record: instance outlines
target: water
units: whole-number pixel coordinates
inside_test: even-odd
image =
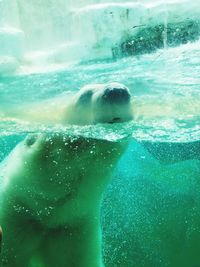
[[[180,256],[184,253],[183,241],[186,247],[195,242],[193,236],[199,233],[198,219],[199,215],[198,209],[199,205],[198,188],[199,162],[191,156],[195,146],[185,150],[181,147],[169,148],[166,144],[184,144],[199,140],[200,133],[199,120],[199,42],[174,48],[160,50],[153,54],[144,55],[133,58],[125,58],[115,61],[99,61],[80,64],[74,64],[62,71],[39,74],[9,76],[1,78],[0,86],[1,126],[1,151],[0,156],[2,160],[19,141],[23,140],[27,133],[67,131],[72,134],[110,140],[116,140],[126,137],[130,138],[130,144],[126,153],[122,158],[115,172],[112,182],[105,195],[102,211],[102,219],[104,243],[104,255],[107,266],[171,266],[176,267],[183,263],[181,259],[174,260],[174,250],[180,250]],[[82,86],[89,83],[103,83],[110,81],[115,81],[123,83],[129,87],[133,97],[133,110],[135,118],[132,122],[114,125],[76,126],[44,125],[40,123],[20,120],[16,111],[20,108],[24,109],[53,99],[68,98]],[[159,145],[164,142],[161,148],[157,147],[154,153],[144,147],[144,141]],[[187,155],[189,161],[176,161],[177,154]],[[169,232],[170,246],[164,232]],[[190,262],[193,254],[189,251],[187,256]],[[173,165],[162,165],[165,160],[168,164],[172,160]],[[197,150],[196,158],[200,157]],[[174,157],[175,164],[171,158]]]
[[[101,220],[103,232],[103,254],[106,267],[114,266],[119,267],[200,267],[199,248],[200,244],[199,210],[199,176],[200,170],[199,161],[200,117],[199,112],[200,56],[198,34],[193,42],[170,47],[168,43],[167,27],[168,23],[178,23],[185,20],[189,17],[198,22],[198,1],[181,1],[164,3],[160,1],[136,1],[137,13],[134,24],[164,25],[163,47],[152,52],[140,53],[132,57],[117,56],[113,58],[112,49],[124,42],[124,31],[127,38],[135,36],[129,33],[132,14],[129,19],[124,17],[127,9],[134,14],[133,3],[121,3],[117,1],[110,3],[87,1],[87,5],[81,1],[60,1],[56,6],[51,0],[50,9],[46,9],[47,5],[45,0],[40,9],[32,1],[2,1],[0,4],[4,13],[0,20],[0,45],[1,43],[1,27],[10,27],[18,29],[7,42],[13,38],[17,41],[16,46],[10,45],[10,50],[0,49],[0,158],[2,162],[17,144],[25,138],[28,133],[67,132],[71,135],[76,135],[112,141],[118,141],[124,138],[129,139],[129,145],[114,171],[112,181],[104,195]],[[66,101],[85,84],[94,83],[106,83],[112,81],[123,83],[129,88],[132,95],[132,103],[134,118],[131,122],[109,125],[103,124],[84,126],[83,127],[48,123],[29,119],[28,115],[32,109],[51,103],[59,104]],[[47,30],[40,40],[37,40],[37,33]],[[68,54],[68,47],[76,47],[74,51]],[[66,24],[70,21],[72,26],[66,29]],[[23,118],[19,117],[21,113],[28,113]],[[8,16],[8,9],[12,15]],[[10,31],[5,32],[10,36]]]
[[[45,103],[53,101],[59,101],[65,97],[67,101],[73,93],[77,92],[80,88],[86,84],[95,83],[105,83],[112,81],[123,83],[128,86],[133,97],[132,103],[134,116],[134,121],[118,126],[114,126],[119,130],[119,135],[130,136],[142,140],[178,142],[178,141],[187,142],[199,140],[199,114],[198,110],[199,102],[199,41],[193,43],[184,45],[174,48],[162,49],[152,54],[143,55],[131,58],[124,58],[114,61],[95,61],[78,64],[74,64],[62,71],[38,74],[2,77],[0,83],[0,104],[1,124],[2,128],[1,135],[7,135],[11,131],[16,133],[31,132],[52,129],[50,127],[59,128],[59,125],[55,126],[50,125],[46,128],[42,125],[27,121],[20,120],[17,116],[20,107],[21,111],[29,106],[33,108],[39,103]],[[98,136],[102,139],[105,135],[105,131],[110,131],[113,127],[98,125],[99,126],[75,127],[75,131],[80,131],[80,134]],[[67,126],[67,129],[73,131],[73,127]]]

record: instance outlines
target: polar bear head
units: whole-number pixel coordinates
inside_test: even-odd
[[[118,83],[110,83],[106,84],[93,84],[85,86],[74,96],[71,103],[67,113],[65,117],[65,121],[72,124],[77,124],[81,125],[101,123],[114,123],[127,121],[132,119],[131,96],[129,91],[127,87],[122,84]]]

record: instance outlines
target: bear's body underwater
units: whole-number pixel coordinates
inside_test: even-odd
[[[1,267],[83,267],[102,267],[100,216],[100,207],[102,194],[110,180],[113,169],[127,145],[126,141],[112,141],[100,140],[78,136],[70,136],[65,133],[53,133],[49,134],[28,135],[25,140],[19,143],[4,162],[4,166],[1,172],[0,185],[0,221],[3,231],[3,246],[0,263]],[[115,83],[107,85],[92,85],[81,90],[73,99],[70,104],[70,112],[66,112],[61,121],[78,124],[92,124],[100,122],[116,123],[132,119],[129,90],[122,85]]]

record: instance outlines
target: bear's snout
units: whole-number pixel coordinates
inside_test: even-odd
[[[105,103],[114,104],[127,104],[130,102],[131,96],[128,89],[124,86],[119,84],[111,84],[107,86],[106,86],[103,93],[102,98],[102,99]]]

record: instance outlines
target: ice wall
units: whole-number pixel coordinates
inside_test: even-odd
[[[144,44],[140,41],[144,40],[146,46],[151,36],[156,42],[161,41],[156,39],[160,38],[164,47],[168,42],[168,37],[183,37],[180,35],[185,35],[184,28],[187,32],[192,30],[188,37],[185,37],[186,41],[191,41],[194,35],[196,36],[200,34],[200,28],[199,23],[200,15],[200,11],[197,7],[200,3],[198,0],[190,3],[186,0],[184,1],[150,1],[145,3],[139,2],[122,2],[95,4],[91,5],[75,10],[73,18],[76,26],[76,31],[73,32],[76,40],[77,39],[81,38],[82,46],[87,49],[86,58],[93,57],[91,58],[100,57],[98,58],[116,56],[124,51],[120,46],[124,43],[131,41],[136,42],[135,38],[139,38],[140,40],[139,46],[142,46],[140,50],[144,49]],[[160,37],[155,31],[159,31],[158,26],[160,26]]]
[[[4,71],[14,70],[18,68],[24,71],[38,71],[47,69],[51,66],[58,66],[73,61],[88,60],[117,57],[123,54],[130,55],[143,51],[145,47],[149,42],[149,36],[154,39],[152,46],[159,40],[159,44],[156,48],[168,45],[168,40],[175,35],[180,39],[179,36],[187,42],[195,39],[200,33],[200,28],[199,24],[200,16],[200,0],[191,1],[187,0],[166,1],[150,0],[133,1],[125,2],[121,0],[117,0],[110,2],[103,0],[42,0],[0,0],[0,73]],[[157,36],[152,34],[156,26],[159,33]],[[191,32],[190,36],[186,38],[187,28]],[[168,30],[168,25],[172,25],[172,29]],[[183,24],[184,20],[190,23]]]

